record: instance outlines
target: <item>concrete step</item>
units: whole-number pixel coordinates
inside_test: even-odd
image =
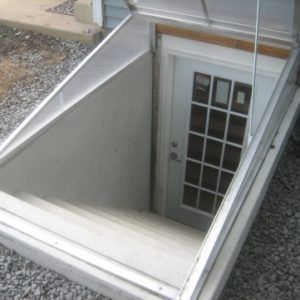
[[[185,225],[155,214],[150,212],[116,208],[109,206],[100,206],[96,207],[82,203],[71,203],[53,198],[49,198],[49,202],[53,203],[96,222],[102,222],[104,219],[114,225],[118,225],[124,228],[134,230],[135,233],[140,233],[146,236],[150,236],[162,242],[166,242],[167,240],[174,241],[174,236],[177,236],[181,241],[185,243],[186,247],[191,247],[193,254],[195,247],[200,247],[200,246],[205,236],[205,233]]]
[[[86,211],[82,208],[76,207],[56,199],[56,203],[44,200],[30,194],[22,193],[17,196],[23,200],[22,206],[25,208],[19,211],[23,218],[29,219],[36,224],[70,240],[75,242],[97,253],[153,278],[178,289],[182,285],[192,265],[194,259],[202,242],[202,238],[200,233],[198,242],[194,244],[186,242],[181,233],[177,235],[175,230],[173,233],[173,239],[167,238],[153,231],[144,229],[139,230],[137,225],[132,226],[128,225],[128,221],[118,223],[114,221],[117,216],[115,211],[113,219],[107,217],[108,213],[100,215]],[[153,222],[153,229],[157,226],[157,222]],[[122,220],[121,212],[118,219]]]

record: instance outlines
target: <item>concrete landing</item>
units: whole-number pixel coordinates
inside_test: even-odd
[[[28,0],[24,1],[16,0],[0,0],[0,24],[14,27],[20,29],[29,30],[61,38],[68,39],[77,40],[88,43],[95,43],[101,40],[101,28],[96,25],[92,25],[81,23],[75,20],[75,17],[67,15],[59,14],[50,12],[46,12],[46,9],[53,7],[64,2],[66,0]]]

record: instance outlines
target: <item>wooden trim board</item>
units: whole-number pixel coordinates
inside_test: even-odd
[[[156,33],[170,35],[179,37],[213,44],[227,47],[245,51],[252,52],[254,51],[254,44],[253,42],[227,37],[202,31],[195,31],[183,28],[179,28],[167,25],[161,24],[156,24]],[[259,44],[258,49],[258,53],[264,55],[285,59],[289,57],[291,49],[278,47],[264,44]]]

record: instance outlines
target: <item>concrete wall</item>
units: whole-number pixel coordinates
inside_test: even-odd
[[[10,160],[0,169],[0,189],[13,194],[27,192],[45,199],[49,197],[55,197],[62,200],[75,201],[83,201],[87,203],[99,203],[140,209],[148,207],[150,192],[150,159],[151,137],[151,103],[152,81],[152,54],[147,54],[141,58],[95,92],[82,104],[66,115]]]

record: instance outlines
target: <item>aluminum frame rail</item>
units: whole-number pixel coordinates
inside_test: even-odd
[[[299,49],[294,49],[284,69],[256,132],[241,161],[241,163],[231,184],[202,246],[198,254],[194,265],[180,293],[178,299],[197,299],[199,293],[202,289],[205,283],[207,277],[216,259],[239,212],[254,181],[269,148],[275,136],[292,98],[296,90],[296,78],[299,67],[300,57]]]
[[[181,2],[180,6],[176,7],[176,3],[164,1],[163,5],[158,5],[159,1],[155,1],[153,4],[149,1],[135,0],[123,0],[132,14],[137,15],[145,19],[155,20],[161,23],[180,24],[185,27],[188,26],[196,28],[200,26],[204,29],[232,34],[238,34],[244,37],[252,39],[255,35],[255,24],[250,24],[251,19],[245,11],[245,8],[241,2],[235,15],[220,15],[221,9],[218,9],[217,15],[214,11],[217,6],[218,1],[206,2],[206,6],[203,5],[203,0],[199,0],[199,7],[196,9],[195,5],[196,1],[186,1],[186,3]],[[274,22],[270,24],[268,22],[274,20],[274,16],[270,17],[270,6],[273,2],[269,1],[264,7],[264,12],[268,17],[267,24],[262,24],[260,31],[261,38],[266,41],[274,41],[281,44],[294,45],[296,38],[295,33],[295,29],[290,28],[290,25],[285,24],[286,28],[280,28],[285,26],[274,27]],[[287,15],[297,6],[297,1],[290,0],[288,8],[285,11]],[[274,5],[279,22],[284,22],[280,6]],[[235,9],[237,5],[232,0],[224,11],[230,11],[230,8]],[[245,16],[250,23],[245,22],[242,17],[237,13],[241,12]],[[251,5],[252,1],[246,1],[243,3],[248,5],[246,11]],[[294,27],[296,26],[296,18],[292,14],[291,19],[295,18]],[[253,5],[253,16],[257,13]],[[219,6],[223,6],[221,0]],[[145,1],[147,5],[143,6]],[[287,20],[285,23],[289,23]]]

